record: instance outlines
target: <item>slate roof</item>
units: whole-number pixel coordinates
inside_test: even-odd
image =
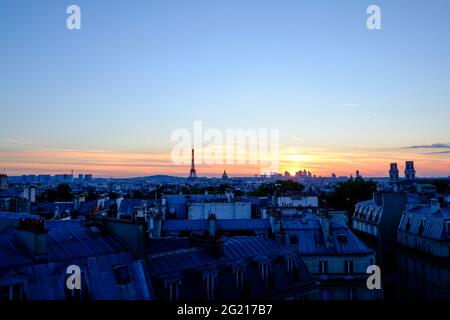
[[[142,207],[144,203],[148,203],[150,205],[154,204],[154,200],[142,199],[125,199],[120,202],[120,203],[118,211],[121,215],[132,215],[136,207]]]
[[[216,228],[219,230],[230,231],[242,231],[246,230],[261,231],[269,231],[270,227],[269,219],[217,219],[216,222]],[[162,224],[162,231],[168,234],[173,233],[177,233],[181,231],[189,231],[195,233],[201,233],[205,232],[208,228],[208,219],[197,219],[193,220],[185,219],[166,219]]]
[[[405,212],[399,226],[399,230],[420,235],[429,238],[443,241],[448,240],[446,232],[446,226],[450,221],[450,208],[440,208],[436,213],[431,213],[431,207],[428,205],[422,205],[411,209]]]
[[[28,213],[22,213],[12,212],[0,211],[0,219],[5,220],[18,220],[24,218],[39,218],[39,216],[30,214]]]
[[[94,201],[89,201],[81,202],[78,211],[78,213],[83,214],[87,214],[92,212],[96,209],[100,209],[100,206],[98,206],[98,201],[96,200],[92,200]],[[104,204],[103,209],[107,209],[111,206],[112,202],[113,201],[107,200],[103,202],[105,203]]]
[[[48,255],[38,258],[34,256],[18,234],[16,228],[9,228],[0,234],[0,283],[10,283],[16,279],[18,275],[27,282],[27,294],[29,299],[48,300],[65,299],[64,285],[67,265],[72,264],[79,265],[83,273],[82,280],[86,282],[90,298],[100,300],[123,299],[152,299],[154,296],[151,285],[146,276],[145,268],[140,260],[134,260],[130,252],[120,244],[116,238],[107,233],[103,233],[96,227],[83,225],[78,221],[48,221],[46,225],[48,232]],[[128,269],[130,280],[128,285],[120,285],[117,281],[113,268],[121,265]]]
[[[185,204],[189,202],[195,202],[216,201],[221,201],[227,199],[225,194],[185,194],[181,195],[166,195],[166,196],[169,206],[183,204]]]
[[[332,222],[329,223],[329,227],[331,235],[330,245],[328,247],[325,242],[319,217],[312,214],[307,214],[299,218],[285,218],[282,222],[282,230],[286,232],[286,242],[289,244],[291,236],[296,236],[297,240],[297,247],[300,253],[304,255],[323,255],[330,254],[334,255],[339,254],[366,254],[372,252],[361,240],[354,235],[348,227]]]
[[[34,218],[38,220],[39,216],[33,215],[26,213],[6,212],[0,212],[0,232],[1,232],[5,229],[11,227],[17,227],[19,224],[19,220],[25,218]]]
[[[89,227],[79,225],[77,226],[73,225],[67,228],[50,226],[48,230],[48,262],[64,261],[95,256],[107,255],[127,251],[115,238],[108,235],[100,233],[96,230]],[[0,233],[0,270],[8,268],[12,268],[34,262],[34,257],[28,248],[21,240],[15,229],[8,229],[7,231]]]
[[[69,212],[72,211],[73,207],[73,202],[43,202],[39,203],[36,203],[32,204],[31,209],[33,213],[38,214],[46,214],[50,213],[52,214],[57,210],[61,213],[65,212]]]
[[[205,249],[198,247],[186,248],[168,252],[164,252],[159,254],[149,255],[147,258],[150,272],[155,275],[168,273],[179,272],[185,269],[197,268],[201,268],[218,263],[226,263],[244,259],[251,259],[263,256],[277,256],[288,252],[293,254],[297,251],[295,249],[286,247],[273,240],[263,238],[262,237],[235,237],[226,239],[223,245],[223,255],[219,260],[210,255]]]

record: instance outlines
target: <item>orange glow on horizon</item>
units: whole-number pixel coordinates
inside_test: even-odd
[[[189,165],[174,165],[170,158],[170,152],[132,152],[58,149],[44,149],[42,150],[22,150],[0,151],[0,169],[10,175],[69,173],[72,169],[76,173],[90,173],[96,176],[109,177],[127,177],[153,175],[166,175],[187,176],[189,171]],[[402,172],[405,160],[414,160],[418,176],[450,176],[450,159],[448,155],[439,155],[427,153],[418,153],[410,150],[396,149],[379,151],[375,150],[342,150],[311,148],[302,148],[288,147],[280,150],[278,173],[283,173],[287,170],[293,176],[297,171],[305,169],[315,175],[327,177],[334,173],[339,176],[349,176],[359,170],[363,176],[387,176],[390,162],[397,162]],[[208,165],[196,164],[198,176],[221,176],[225,169],[229,176],[253,176],[260,173],[261,168],[260,164],[231,165],[223,164]]]

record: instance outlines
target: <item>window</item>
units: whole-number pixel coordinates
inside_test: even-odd
[[[205,283],[206,287],[206,296],[208,300],[214,300],[215,298],[215,275],[216,274],[212,273],[204,276]]]
[[[293,282],[295,282],[295,283],[300,281],[300,271],[298,267],[295,262],[295,258],[291,257],[285,260],[288,274]]]
[[[345,274],[353,274],[353,261],[351,260],[347,260],[347,258],[344,262],[344,266]]]
[[[270,287],[269,286],[270,271],[270,267],[269,262],[264,262],[259,265],[259,271],[261,279],[265,284],[266,288]]]
[[[327,274],[328,272],[328,261],[324,260],[326,261],[319,261],[319,273],[322,274]]]
[[[293,245],[297,245],[298,243],[298,237],[295,235],[291,235],[290,238],[290,244]]]
[[[240,269],[235,269],[233,270],[235,277],[235,286],[237,290],[241,290],[243,289],[244,271],[242,268],[238,268]]]
[[[25,299],[25,293],[24,295],[23,285],[19,283],[19,284],[10,285],[8,286],[0,287],[0,301],[14,301],[21,300]]]
[[[177,301],[179,298],[179,284],[181,284],[177,281],[173,281],[171,282],[166,282],[165,285],[166,295],[166,299],[169,301]]]
[[[130,283],[132,281],[131,280],[128,267],[127,265],[121,265],[120,266],[116,266],[113,270],[116,281],[119,285],[126,285]]]
[[[348,300],[357,300],[357,289],[353,287],[350,287],[348,291]]]

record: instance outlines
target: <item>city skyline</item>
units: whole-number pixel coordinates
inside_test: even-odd
[[[19,0],[0,3],[0,37],[3,43],[0,53],[0,68],[7,77],[0,77],[0,105],[3,121],[0,127],[0,169],[11,175],[49,173],[85,172],[100,176],[140,176],[158,174],[187,176],[190,165],[176,165],[171,162],[171,133],[178,128],[190,128],[193,121],[202,120],[207,127],[222,130],[227,128],[280,129],[280,172],[306,169],[322,176],[349,175],[358,170],[365,176],[386,176],[388,162],[397,162],[401,168],[406,160],[414,160],[419,176],[450,176],[450,112],[449,45],[445,33],[450,27],[446,14],[450,9],[449,1],[395,1],[377,1],[382,13],[382,30],[368,30],[366,25],[368,1],[347,1],[337,6],[331,1],[306,2],[302,1],[232,1],[211,3],[207,1],[176,1],[169,3],[152,1],[116,2],[79,0],[83,20],[81,30],[68,30],[65,25],[69,1],[28,3],[25,11]],[[197,163],[198,176],[220,176],[225,168],[231,176],[250,176],[261,173],[256,165],[204,165]]]
[[[67,163],[58,166],[54,163],[40,163],[41,170],[26,169],[10,170],[3,169],[2,172],[10,175],[45,174],[68,174],[73,171],[75,175],[80,174],[93,174],[98,177],[127,178],[156,175],[170,175],[180,177],[189,177],[190,165],[173,165],[169,157],[156,160],[148,158],[148,153],[133,153],[130,157],[130,162],[126,165],[112,152],[95,152],[95,159],[103,159],[99,162],[83,163],[84,167],[80,167],[81,163],[71,166]],[[300,156],[295,152],[287,161],[280,160],[280,170],[273,172],[283,174],[287,171],[292,175],[299,171],[307,170],[317,177],[330,177],[333,173],[337,176],[354,176],[357,170],[364,177],[388,177],[389,163],[397,163],[402,176],[405,166],[405,162],[411,159],[415,162],[419,177],[446,177],[450,175],[439,175],[440,167],[436,168],[434,160],[428,164],[428,168],[432,166],[435,171],[426,170],[421,167],[427,163],[426,153],[422,159],[419,154],[413,154],[416,158],[404,158],[411,153],[397,154],[393,161],[388,161],[379,157],[367,158],[359,166],[347,172],[340,169],[338,164],[334,169],[326,167],[324,172],[319,165],[315,165],[311,162],[310,166],[301,167],[300,165],[295,167],[290,164],[295,163],[308,163],[308,156]],[[225,169],[230,177],[239,177],[260,175],[260,166],[256,164],[252,165],[205,165],[194,163],[199,177],[221,177]],[[344,157],[361,157],[362,154],[355,153],[339,154],[339,159],[335,161],[347,164]],[[62,158],[65,162],[80,152],[76,150],[67,150],[68,158]],[[373,170],[373,162],[383,166],[380,171]],[[53,150],[53,156],[61,158],[62,152]],[[176,172],[169,169],[176,167]],[[412,150],[419,146],[411,146]],[[318,150],[313,153],[318,155]],[[393,151],[390,155],[396,155]],[[101,167],[101,171],[95,170]],[[244,168],[243,172],[238,170]],[[52,170],[48,169],[53,166]],[[428,174],[425,172],[433,172]]]

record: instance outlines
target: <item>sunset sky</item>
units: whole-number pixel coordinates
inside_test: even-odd
[[[418,176],[450,176],[450,25],[448,0],[387,1],[215,0],[126,1],[98,0],[47,1],[3,0],[0,5],[0,171],[9,175],[74,172],[117,177],[168,174],[187,176],[190,165],[176,165],[171,162],[172,134],[178,128],[193,130],[193,121],[201,121],[205,128],[223,131],[229,129],[280,130],[280,171],[309,170],[318,175],[351,175],[358,169],[364,176],[386,176],[390,162],[398,162],[401,171],[406,160],[414,160]],[[230,176],[260,174],[259,165],[197,165],[199,175],[218,176],[226,169]],[[71,4],[79,4],[82,14],[81,30],[67,30],[66,25],[66,7]],[[367,7],[374,3],[381,7],[382,30],[366,29]]]

